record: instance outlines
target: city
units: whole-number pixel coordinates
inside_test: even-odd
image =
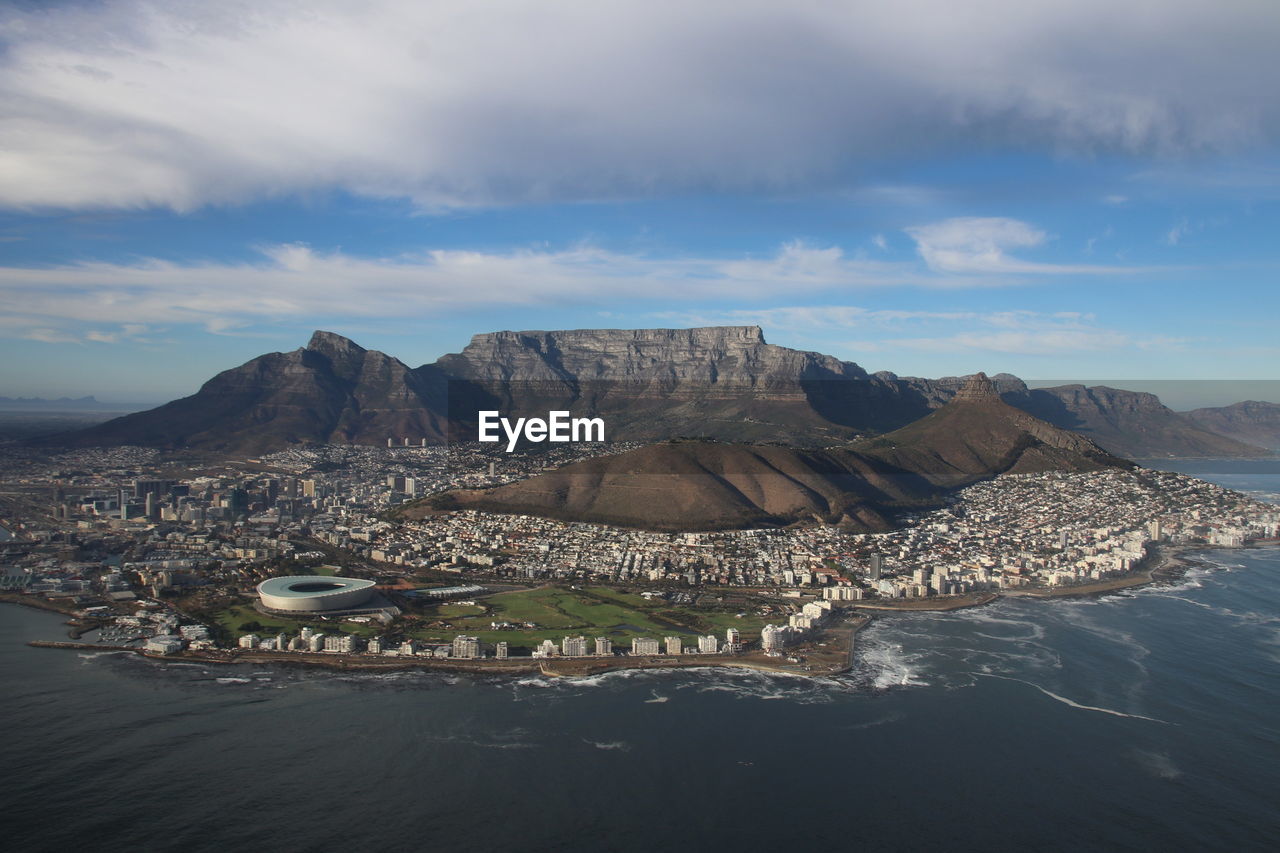
[[[854,617],[897,608],[947,609],[989,601],[997,595],[1083,593],[1149,581],[1153,549],[1192,546],[1238,547],[1280,536],[1280,512],[1273,506],[1184,475],[1147,469],[1008,475],[971,485],[936,510],[906,516],[888,533],[855,533],[827,524],[699,533],[665,533],[470,511],[442,512],[411,522],[397,517],[398,506],[444,489],[511,481],[589,454],[620,452],[629,445],[562,447],[552,453],[496,455],[478,446],[422,447],[389,442],[389,447],[324,446],[290,450],[237,462],[173,458],[140,447],[73,451],[44,457],[30,449],[9,452],[4,462],[6,527],[4,593],[11,600],[38,598],[76,617],[80,635],[96,629],[99,643],[161,655],[222,651],[454,661],[571,658],[719,658],[744,654],[805,660],[788,647],[812,648],[832,625],[864,624]],[[272,634],[261,626],[273,614],[258,603],[255,586],[271,576],[340,574],[376,579],[379,604],[308,624],[286,621]],[[639,621],[655,606],[682,632],[660,636],[630,628],[555,637],[555,625],[494,616],[547,588],[632,608],[618,622]]]

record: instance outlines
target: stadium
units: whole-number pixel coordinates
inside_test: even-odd
[[[262,606],[265,610],[291,612],[322,612],[354,610],[365,606],[374,595],[374,581],[354,578],[315,576],[286,576],[268,579],[257,586]]]

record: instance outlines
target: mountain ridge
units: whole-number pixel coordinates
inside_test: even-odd
[[[930,379],[875,373],[829,355],[768,344],[758,325],[677,329],[505,331],[477,334],[463,350],[416,368],[331,331],[317,330],[305,347],[286,353],[269,353],[215,375],[192,396],[48,440],[78,446],[125,444],[256,453],[307,442],[381,444],[388,439],[435,443],[474,437],[474,411],[496,408],[511,416],[543,415],[554,408],[607,419],[610,440],[659,441],[676,435],[826,448],[897,429],[944,405],[963,387],[965,377]],[[1268,452],[1209,431],[1162,406],[1155,397],[1097,386],[1031,390],[1015,376],[998,373],[991,381],[1006,401],[1047,421],[1089,434],[1109,449],[1128,455],[1257,456]]]

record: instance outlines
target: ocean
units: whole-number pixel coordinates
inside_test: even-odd
[[[828,682],[714,669],[612,674],[579,680],[483,678],[422,673],[337,675],[279,667],[164,664],[128,655],[29,648],[26,640],[64,638],[60,616],[13,606],[0,606],[0,666],[6,688],[0,707],[6,842],[14,850],[258,850],[759,850],[812,845],[862,850],[1028,851],[1274,850],[1280,836],[1280,548],[1202,551],[1199,564],[1176,582],[1080,600],[1005,599],[980,609],[880,617],[860,635],[857,665],[851,674]],[[1276,473],[1236,471],[1233,488],[1275,494]]]

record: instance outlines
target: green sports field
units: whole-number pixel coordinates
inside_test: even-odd
[[[475,605],[442,604],[423,618],[443,622],[448,626],[431,627],[424,625],[408,632],[421,640],[448,641],[459,634],[478,637],[486,645],[506,640],[512,648],[534,647],[547,638],[559,643],[564,636],[609,637],[616,646],[629,646],[631,638],[644,636],[659,639],[673,635],[683,636],[685,645],[695,645],[697,636],[712,633],[723,641],[725,628],[737,627],[745,640],[755,639],[767,620],[750,611],[739,616],[736,612],[673,605],[661,600],[649,601],[640,596],[603,587],[568,588],[548,587],[539,589],[499,594],[478,599]],[[495,622],[535,623],[536,629],[494,630],[490,625]]]

